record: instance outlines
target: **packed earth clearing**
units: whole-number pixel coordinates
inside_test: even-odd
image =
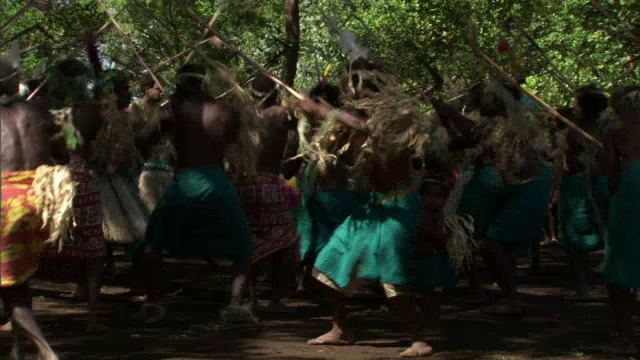
[[[70,299],[66,296],[73,288],[72,284],[61,285],[39,280],[33,280],[34,309],[47,337],[62,359],[357,359],[393,359],[408,346],[408,338],[404,336],[401,324],[395,321],[384,306],[384,299],[373,292],[357,294],[350,302],[357,339],[355,347],[310,347],[306,341],[326,331],[330,324],[329,310],[308,300],[291,299],[286,303],[293,309],[289,314],[258,313],[262,322],[257,326],[226,328],[220,324],[219,311],[227,304],[229,279],[224,273],[225,263],[209,275],[205,262],[166,261],[166,272],[176,278],[201,278],[196,288],[188,286],[180,293],[167,297],[169,316],[159,325],[144,325],[135,317],[142,303],[131,301],[125,286],[128,262],[121,256],[118,263],[118,276],[107,278],[100,300],[100,323],[109,329],[97,335],[85,333],[86,319],[84,302]],[[536,276],[528,276],[528,261],[523,261],[519,268],[519,278],[527,315],[523,319],[503,318],[482,314],[472,307],[463,305],[463,284],[460,294],[454,294],[443,308],[442,333],[429,332],[427,338],[437,352],[429,359],[471,359],[504,360],[545,359],[627,359],[604,353],[599,349],[614,341],[613,325],[610,319],[604,286],[596,289],[596,300],[587,304],[565,301],[573,292],[561,248],[543,247],[541,273]],[[0,338],[0,352],[7,354],[11,344],[11,337],[4,333]],[[183,284],[173,281],[168,291],[180,289]],[[593,259],[596,264],[602,259],[602,254],[596,254]],[[32,354],[34,350],[29,343],[26,351]],[[261,287],[262,295],[268,289]]]

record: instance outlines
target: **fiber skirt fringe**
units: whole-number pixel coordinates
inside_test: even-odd
[[[98,177],[97,184],[101,197],[103,212],[103,227],[105,239],[110,242],[127,244],[128,243],[143,241],[148,219],[148,213],[139,197],[137,184],[132,180],[120,175],[104,175]]]

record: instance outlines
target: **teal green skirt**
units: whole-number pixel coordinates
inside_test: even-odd
[[[438,288],[449,289],[455,288],[457,284],[457,275],[448,255],[443,252],[439,252],[424,258],[418,258],[416,266],[414,287],[416,291],[423,292],[433,290]]]
[[[179,172],[151,215],[146,232],[146,240],[155,250],[159,250],[173,256],[185,257],[198,256],[212,256],[231,259],[238,262],[247,262],[253,251],[252,236],[249,225],[233,186],[227,178],[223,170],[219,168],[199,168]]]
[[[487,229],[497,216],[504,201],[505,184],[502,179],[497,173],[495,168],[491,167],[478,167],[474,172],[473,178],[467,183],[465,187],[459,203],[457,213],[460,215],[467,215],[473,217],[476,237],[480,239],[486,236]]]
[[[497,215],[487,229],[487,237],[499,242],[508,250],[521,252],[529,250],[534,239],[542,237],[546,217],[551,199],[552,181],[552,168],[542,165],[540,175],[530,182],[522,184],[506,184],[504,190],[504,199],[501,207]]]
[[[627,166],[622,170],[619,191],[611,197],[608,228],[608,235],[605,241],[605,258],[604,277],[607,282],[628,288],[640,288],[640,262],[638,258],[640,253],[640,161],[635,161]]]
[[[605,212],[606,195],[608,191],[607,186],[607,178],[602,176],[572,175],[574,176],[563,176],[560,189],[560,202],[559,207],[563,242],[581,251],[593,251],[602,245],[604,235],[600,226],[597,221],[598,216],[604,221],[602,216]]]
[[[302,199],[301,203],[294,211],[294,215],[297,225],[297,231],[300,236],[300,246],[301,258],[303,261],[313,263],[318,254],[328,242],[335,231],[346,219],[352,212],[357,196],[354,192],[351,192],[344,189],[329,189],[318,191],[309,188],[308,181],[303,177],[300,181],[300,187],[302,195]]]
[[[407,288],[413,283],[410,268],[415,255],[416,239],[422,217],[423,207],[422,197],[415,190],[403,196],[381,204],[379,200],[384,195],[371,193],[366,202],[359,201],[355,204],[353,213],[338,227],[316,259],[314,266],[318,271],[326,275],[341,288],[346,288],[354,277]]]

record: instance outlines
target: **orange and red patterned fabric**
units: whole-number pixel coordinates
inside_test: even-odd
[[[44,242],[49,236],[48,231],[42,228],[42,221],[35,208],[35,195],[31,188],[35,175],[35,171],[21,171],[17,172],[2,172],[1,195],[2,199],[1,208],[1,216],[2,236],[0,240],[0,287],[18,286],[26,281],[37,271],[40,257],[44,248]]]

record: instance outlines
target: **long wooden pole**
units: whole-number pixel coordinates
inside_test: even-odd
[[[196,46],[200,45],[207,37],[209,31],[208,29],[213,27],[220,13],[220,9],[218,9],[214,15],[212,17],[205,28],[202,32],[200,39],[201,39],[201,42],[194,46],[190,51],[186,59],[185,58],[185,63],[188,63],[192,58],[196,50]]]
[[[513,21],[512,23],[518,32],[540,53],[547,64],[551,69],[551,74],[558,78],[562,82],[566,85],[572,90],[575,91],[576,87],[555,65],[549,58],[546,53],[528,33],[521,27]],[[510,27],[506,27],[507,32],[511,33]]]
[[[210,33],[216,36],[217,40],[239,56],[244,60],[250,65],[255,68],[263,74],[269,78],[277,84],[281,86],[299,100],[304,100],[305,96],[301,94],[270,73],[262,66],[253,60],[243,53],[237,48],[229,43],[229,42],[210,26],[206,26]],[[199,20],[197,15],[193,14],[193,10],[189,9],[191,15],[193,19],[199,21]]]
[[[127,41],[128,39],[130,43],[132,41],[127,34],[119,25],[113,16],[112,16],[103,0],[96,0],[96,2],[104,7],[104,13],[107,15],[114,26]],[[159,80],[154,73],[146,63],[142,57],[135,48],[136,47],[132,46],[132,50],[138,60],[141,64],[149,73],[153,79],[163,92],[164,88]]]
[[[552,107],[538,97],[527,89],[521,86],[501,67],[480,49],[476,43],[468,42],[476,54],[483,58],[490,66],[502,74],[508,80],[519,87],[524,92],[532,98],[536,102],[556,117],[558,118],[568,126],[575,130],[587,139],[602,148],[603,144],[597,139],[582,129],[574,123],[562,115]]]
[[[28,101],[32,99],[44,86],[48,81],[49,80],[49,76],[47,76],[33,92],[28,96],[26,100]]]

